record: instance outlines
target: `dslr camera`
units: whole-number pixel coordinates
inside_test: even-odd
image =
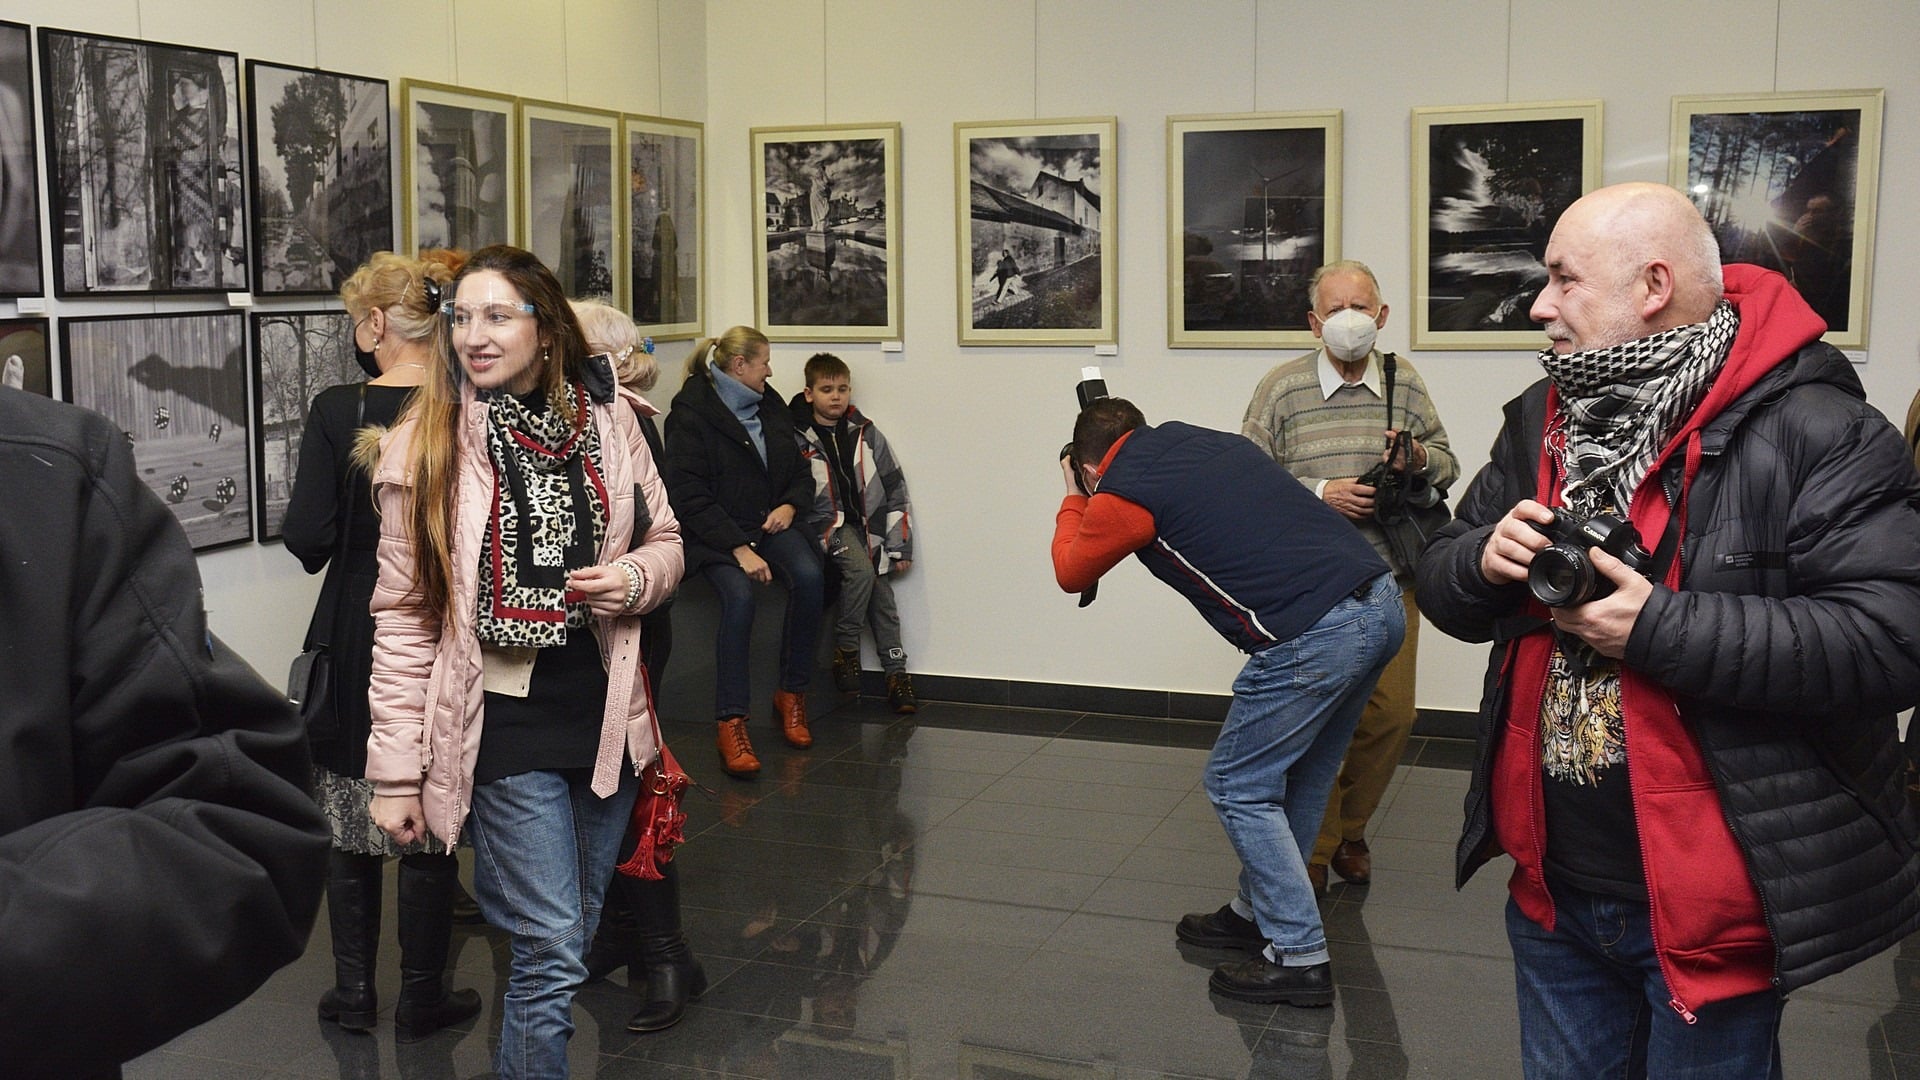
[[[1395,437],[1387,460],[1378,462],[1356,481],[1375,488],[1375,520],[1382,525],[1396,525],[1407,519],[1410,510],[1426,509],[1439,503],[1444,495],[1426,476],[1411,470],[1411,433],[1403,429]],[[1406,461],[1409,466],[1408,471],[1396,470],[1388,463],[1395,460]]]
[[[1532,595],[1547,607],[1561,607],[1583,604],[1610,594],[1616,588],[1611,580],[1595,570],[1586,552],[1594,546],[1617,558],[1644,577],[1649,573],[1652,556],[1642,545],[1637,527],[1613,514],[1601,513],[1581,522],[1563,509],[1555,509],[1551,523],[1529,522],[1534,529],[1554,542],[1534,555],[1526,579]]]

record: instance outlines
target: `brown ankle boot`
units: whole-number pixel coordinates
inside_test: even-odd
[[[782,690],[775,693],[773,699],[775,718],[787,743],[798,749],[808,748],[814,743],[808,727],[804,694]]]
[[[901,715],[910,715],[917,712],[918,704],[910,674],[903,671],[888,673],[886,677],[888,703],[895,713]]]
[[[836,689],[844,693],[856,693],[860,690],[861,656],[858,649],[836,648],[832,662],[832,672]]]
[[[741,778],[752,778],[760,772],[761,765],[751,746],[747,733],[745,718],[736,716],[719,721],[716,738],[716,743],[723,769],[729,775]]]

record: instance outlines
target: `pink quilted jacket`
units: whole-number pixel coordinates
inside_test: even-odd
[[[381,796],[421,795],[427,827],[450,846],[457,842],[470,802],[472,779],[482,735],[482,659],[471,618],[447,625],[411,597],[413,555],[404,508],[410,477],[403,471],[415,426],[410,417],[386,435],[372,484],[381,515],[377,582],[371,605],[375,626],[370,699],[372,722],[365,774]],[[649,611],[670,596],[685,570],[679,528],[635,413],[658,411],[624,388],[614,402],[590,408],[601,439],[610,512],[601,562],[622,561],[639,568],[643,582],[640,611]],[[642,660],[640,620],[636,615],[594,620],[610,683],[592,785],[603,798],[616,790],[623,752],[637,771],[658,754]],[[468,389],[463,400],[453,545],[453,611],[473,612],[477,605],[478,561],[492,499],[493,478],[485,441],[486,408]],[[638,544],[633,541],[635,485],[643,495],[651,521]]]

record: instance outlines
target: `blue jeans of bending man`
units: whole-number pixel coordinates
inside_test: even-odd
[[[567,1046],[574,1029],[571,1002],[588,975],[584,958],[598,925],[606,885],[610,878],[640,783],[629,767],[621,767],[622,782],[616,794],[603,800],[590,790],[590,770],[532,771],[474,787],[467,833],[474,850],[475,896],[489,924],[511,933],[512,966],[504,999],[496,1071],[503,1080],[561,1078],[568,1074]]]
[[[1205,768],[1204,788],[1242,865],[1234,910],[1255,922],[1269,942],[1269,959],[1291,966],[1317,964],[1329,959],[1326,938],[1306,869],[1337,772],[1366,702],[1381,671],[1401,645],[1406,625],[1399,587],[1385,573],[1335,605],[1306,632],[1251,655],[1233,684],[1234,699]]]
[[[755,548],[777,578],[787,586],[789,592],[783,629],[779,689],[796,693],[807,689],[815,663],[815,653],[822,619],[824,580],[821,555],[811,535],[791,528],[764,537]],[[736,564],[710,564],[703,569],[720,602],[720,623],[716,644],[716,719],[750,715],[750,643],[758,590],[766,587],[752,581]]]
[[[1685,1077],[1689,1080],[1779,1080],[1782,1074],[1778,1037],[1785,999],[1769,990],[1697,1007],[1691,1025],[1668,1002],[1672,999],[1653,948],[1648,903],[1597,894],[1562,883],[1548,883],[1556,915],[1553,932],[1538,926],[1509,899],[1505,920],[1514,958],[1524,1073],[1529,1080],[1554,1080],[1565,1077]]]

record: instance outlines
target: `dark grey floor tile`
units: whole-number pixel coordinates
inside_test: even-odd
[[[1001,707],[937,701],[924,703],[912,722],[920,733],[945,729],[972,734],[1005,734],[1024,737],[1052,737],[1064,731],[1079,717],[1079,712],[1015,707]]]
[[[1095,712],[1140,716],[1163,717],[1167,714],[1168,699],[1165,691],[1036,682],[1013,681],[1009,683],[1009,704],[1016,707],[1079,712]]]
[[[1197,783],[1208,752],[1203,749],[1145,744],[1108,742],[1062,736],[1046,743],[1035,752],[1035,758],[1066,758],[1135,763],[1162,767],[1189,778],[1191,783]]]
[[[909,767],[895,764],[848,760],[826,762],[810,771],[807,777],[809,783],[883,791],[910,792],[946,798],[969,799],[978,795],[997,779],[997,773],[956,771],[945,768]]]
[[[1219,725],[1203,722],[1116,715],[1102,711],[1090,713],[1078,719],[1066,732],[1067,737],[1093,740],[1195,749],[1210,749],[1219,734]]]
[[[1039,806],[1000,802],[973,801],[953,812],[943,823],[977,830],[1132,844],[1142,842],[1159,825],[1159,816],[1112,813],[1052,806]]]
[[[1234,886],[1233,881],[1171,883],[1110,878],[1083,904],[1082,911],[1149,920],[1177,920],[1183,913],[1215,910],[1230,897]]]
[[[1103,876],[1038,869],[1024,869],[1010,873],[981,873],[980,865],[964,860],[944,859],[910,851],[903,860],[911,863],[912,890],[916,897],[943,896],[1075,911],[1105,880]]]
[[[1198,882],[1218,884],[1222,888],[1231,889],[1240,869],[1240,863],[1223,841],[1218,848],[1207,850],[1143,846],[1136,848],[1111,875],[1116,878],[1181,884]]]
[[[1158,964],[1170,962],[1182,954],[1177,952],[1174,926],[1180,913],[1160,918],[1138,918],[1079,911],[1070,916],[1042,945],[1041,952],[1057,952],[1100,957],[1124,956],[1136,958],[1142,964]],[[1209,951],[1193,954],[1197,957],[1211,957],[1216,964],[1228,956],[1224,953]]]
[[[1056,740],[1012,770],[1011,777],[1056,781],[1085,782],[1125,788],[1163,789],[1183,793],[1194,790],[1200,782],[1200,762],[1137,762],[1068,756],[1052,750],[1063,742]],[[1152,752],[1167,755],[1178,754],[1192,756],[1197,752],[1153,747]]]
[[[1011,775],[999,778],[978,795],[978,801],[1020,804],[1024,806],[1069,808],[1117,814],[1146,815],[1158,818],[1170,813],[1185,796],[1183,791],[1160,788],[1125,787],[1099,782],[1056,780]]]
[[[922,832],[913,847],[921,854],[937,858],[970,862],[990,876],[1005,876],[1025,869],[1050,870],[1079,874],[1106,875],[1112,873],[1134,848],[1129,844],[980,830],[958,826],[949,821]]]
[[[1220,851],[1231,852],[1231,847],[1217,818],[1205,819],[1195,816],[1180,815],[1170,817],[1156,825],[1142,843],[1152,847],[1175,847],[1203,851]]]
[[[1475,744],[1472,740],[1444,738],[1429,738],[1424,740],[1418,758],[1411,763],[1423,767],[1462,771],[1469,771],[1473,767],[1476,751]]]

